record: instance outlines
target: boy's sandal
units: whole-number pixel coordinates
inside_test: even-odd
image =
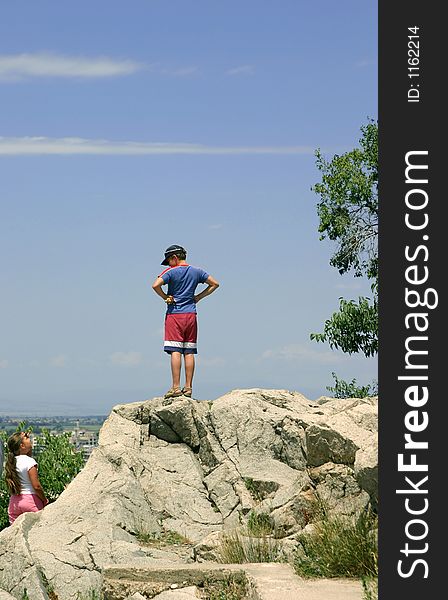
[[[183,387],[182,390],[183,395],[189,397],[193,396],[192,395],[192,388],[190,387]]]
[[[179,388],[171,388],[164,396],[165,399],[170,398],[178,397],[182,395],[183,393],[183,391]]]

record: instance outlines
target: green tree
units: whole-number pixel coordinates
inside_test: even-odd
[[[335,398],[343,399],[346,398],[364,398],[368,396],[373,396],[377,395],[378,391],[377,383],[375,382],[366,386],[359,386],[354,378],[351,382],[347,382],[338,378],[334,371],[332,374],[335,384],[334,386],[327,386],[326,389],[332,393]]]
[[[339,310],[325,321],[323,332],[310,334],[311,339],[320,342],[327,342],[332,349],[339,349],[348,354],[361,352],[367,357],[375,355],[378,349],[378,129],[377,123],[370,121],[361,128],[362,136],[359,142],[360,146],[342,155],[335,155],[331,161],[326,161],[320,150],[316,150],[316,163],[323,180],[312,188],[322,198],[317,206],[320,240],[328,239],[336,244],[336,249],[329,263],[342,274],[353,272],[355,277],[367,277],[371,284],[372,298],[359,297],[357,301],[340,298]]]
[[[39,436],[35,436],[37,451],[32,453],[38,462],[39,474],[39,479],[50,503],[54,501],[62,492],[71,480],[77,475],[84,465],[82,454],[76,450],[70,441],[70,433],[55,435],[44,429]],[[3,471],[0,481],[0,530],[9,525],[7,510],[10,494],[5,482]],[[6,459],[7,450],[6,446],[7,436],[6,432],[0,432],[0,443],[4,444],[4,455]],[[32,431],[24,421],[17,426],[17,431]]]
[[[50,502],[54,501],[64,490],[65,488],[79,472],[84,465],[84,461],[81,452],[76,451],[70,440],[70,434],[66,432],[58,435],[51,434],[47,429],[43,429],[41,434],[38,439],[38,443],[41,449],[36,455],[39,467],[39,479],[45,492]]]

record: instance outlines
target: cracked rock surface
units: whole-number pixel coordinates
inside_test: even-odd
[[[335,512],[350,515],[377,500],[377,398],[311,401],[299,393],[282,390],[250,389],[232,391],[212,402],[178,398],[169,405],[161,398],[115,406],[101,429],[99,443],[83,469],[54,503],[37,513],[26,513],[0,534],[0,596],[21,599],[26,589],[29,600],[48,600],[51,588],[61,600],[73,600],[101,589],[103,566],[121,563],[141,564],[173,558],[173,550],[155,550],[141,542],[144,536],[158,536],[173,531],[198,547],[208,547],[206,540],[216,538],[222,529],[230,529],[246,522],[251,511],[269,512],[285,538],[300,531],[309,524],[316,499],[323,498]],[[201,559],[199,551],[189,558],[179,555],[179,561]]]

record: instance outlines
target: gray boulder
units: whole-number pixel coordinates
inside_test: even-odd
[[[50,590],[54,590],[60,600],[73,600],[101,589],[103,566],[120,563],[145,564],[173,557],[173,549],[155,549],[141,540],[173,531],[194,546],[190,559],[180,555],[179,560],[202,560],[211,555],[219,532],[247,524],[251,514],[269,512],[277,530],[285,539],[309,526],[318,500],[324,499],[335,512],[348,515],[356,513],[377,498],[377,398],[340,400],[328,399],[323,403],[313,402],[296,392],[281,390],[250,389],[233,391],[212,402],[180,398],[169,404],[161,398],[115,406],[99,433],[99,444],[83,469],[56,501],[38,513],[24,514],[11,526],[0,533],[0,588],[20,600],[26,590],[30,600],[48,600]]]

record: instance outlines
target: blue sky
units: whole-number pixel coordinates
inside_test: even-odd
[[[376,378],[377,360],[345,355],[309,340],[310,331],[321,331],[323,322],[337,309],[339,297],[354,298],[370,292],[367,282],[341,275],[328,264],[334,247],[327,241],[318,241],[317,196],[310,189],[319,179],[313,151],[320,147],[328,158],[357,146],[361,125],[377,115],[377,6],[371,2],[245,1],[135,0],[130,3],[97,0],[68,3],[18,1],[3,5],[0,26],[0,246],[1,260],[0,414],[107,414],[116,403],[137,401],[163,394],[170,387],[169,361],[162,349],[164,305],[151,289],[166,247],[177,242],[188,249],[188,262],[203,267],[221,282],[220,290],[199,304],[199,350],[193,397],[211,400],[234,388],[259,387],[297,390],[313,400],[326,392],[333,370],[341,377],[366,384]]]

